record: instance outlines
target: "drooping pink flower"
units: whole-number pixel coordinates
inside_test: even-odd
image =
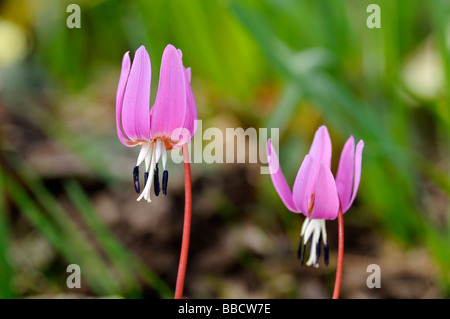
[[[163,194],[167,194],[168,173],[166,169],[167,151],[173,148],[179,148],[190,141],[196,131],[195,122],[197,115],[196,104],[190,84],[191,74],[190,68],[186,69],[182,62],[182,53],[172,45],[167,45],[163,53],[160,72],[159,84],[154,105],[150,111],[151,64],[149,55],[144,46],[139,47],[136,52],[131,66],[129,51],[125,53],[122,63],[122,68],[117,91],[116,104],[116,121],[118,137],[122,144],[129,147],[141,145],[141,149],[133,173],[134,184],[136,192],[140,194],[139,175],[139,165],[145,161],[145,186],[138,200],[143,198],[150,202],[150,192],[153,180],[155,195],[159,195],[161,189],[159,179],[158,163],[160,158],[164,169],[162,183]],[[153,178],[148,179],[149,174],[153,174]]]
[[[344,145],[341,155],[337,173],[335,180],[330,168],[332,149],[331,140],[326,126],[321,126],[316,132],[308,154],[304,158],[295,180],[292,191],[287,183],[280,167],[278,158],[270,140],[267,144],[267,151],[269,168],[274,186],[283,202],[290,211],[297,213],[302,213],[306,217],[301,230],[298,256],[302,263],[307,243],[311,240],[310,257],[306,264],[317,267],[320,254],[320,245],[322,240],[324,244],[325,264],[328,264],[328,250],[325,220],[332,220],[337,217],[340,209],[343,213],[347,212],[354,200],[360,183],[362,154],[364,143],[361,139],[355,148],[354,138],[351,136]]]

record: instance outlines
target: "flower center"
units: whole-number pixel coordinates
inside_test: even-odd
[[[145,184],[143,191],[137,199],[139,201],[143,198],[150,203],[151,199],[150,194],[152,183],[153,181],[155,195],[158,196],[161,190],[161,187],[159,179],[159,172],[158,163],[161,158],[164,172],[163,173],[162,187],[163,195],[167,195],[168,171],[166,170],[167,156],[167,150],[164,141],[160,139],[157,139],[150,142],[143,142],[137,161],[136,165],[133,170],[133,176],[135,189],[137,193],[140,193],[139,176],[139,165],[143,162],[145,162],[144,182]],[[154,177],[149,179],[149,176],[153,176]]]
[[[303,266],[304,256],[309,245],[309,258],[305,265],[309,266],[313,265],[317,268],[319,266],[318,261],[321,251],[321,241],[324,245],[324,262],[326,266],[328,266],[329,260],[329,251],[327,241],[327,237],[324,219],[312,219],[306,218],[302,226],[300,237],[300,241],[297,256]]]

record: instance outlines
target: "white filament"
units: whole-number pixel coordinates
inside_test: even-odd
[[[322,239],[324,244],[328,243],[327,242],[327,237],[325,223],[325,219],[315,219],[311,220],[308,218],[306,218],[302,226],[301,233],[302,238],[303,236],[303,241],[305,245],[309,240],[311,236],[311,241],[310,256],[306,264],[309,266],[313,265],[318,268],[317,255],[316,248],[322,233]]]
[[[156,162],[154,163],[158,163],[161,156],[162,149],[161,151],[162,145],[162,141],[160,140],[158,140],[155,142],[156,146],[155,150],[156,154]]]
[[[151,147],[151,143],[149,142],[143,142],[137,161],[136,166],[139,166],[146,157],[149,152],[149,150]]]
[[[151,201],[150,192],[153,179],[149,172],[153,172],[156,164],[155,161],[155,147],[154,147],[152,152],[151,159],[151,163],[149,169],[146,168],[146,172],[149,173],[149,176],[146,184],[143,191],[137,199],[137,201],[139,201],[143,198],[148,202],[150,203]],[[149,161],[147,160],[146,162],[148,163]]]
[[[167,152],[164,142],[162,145],[162,161],[164,171],[166,169],[167,157]]]
[[[156,165],[162,156],[162,162],[164,170],[166,165],[167,159],[167,153],[165,145],[162,140],[157,140],[152,142],[144,142],[140,151],[137,162],[137,166],[141,164],[145,159],[145,172],[149,174],[148,179],[143,190],[137,199],[139,202],[142,198],[150,203],[151,201],[150,193],[153,180],[153,176]]]
[[[151,161],[152,154],[153,150],[153,147],[151,147],[145,159],[145,172],[148,172],[149,170],[150,165]]]

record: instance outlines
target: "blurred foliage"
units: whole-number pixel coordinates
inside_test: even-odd
[[[193,69],[193,87],[201,119],[208,123],[231,120],[234,126],[280,128],[280,152],[283,169],[292,182],[316,128],[322,123],[328,126],[334,144],[333,168],[337,166],[339,150],[350,134],[365,141],[362,179],[357,201],[345,221],[378,228],[382,233],[408,247],[422,244],[430,251],[439,270],[437,278],[444,296],[450,297],[449,139],[450,127],[450,2],[445,0],[363,0],[255,0],[231,1],[181,0],[129,1],[111,0],[81,1],[31,0],[8,0],[0,2],[0,107],[24,118],[77,157],[112,190],[123,187],[123,175],[110,160],[122,151],[115,138],[114,115],[115,93],[122,55],[144,44],[149,51],[153,67],[152,92],[156,89],[160,58],[166,44],[171,43],[182,49],[184,63]],[[66,260],[83,260],[87,284],[98,295],[142,296],[137,277],[141,277],[163,297],[171,296],[170,289],[153,272],[111,235],[104,223],[98,218],[89,198],[76,179],[67,177],[63,193],[72,203],[71,207],[93,235],[106,257],[101,257],[58,200],[46,187],[21,153],[26,146],[19,146],[6,130],[2,130],[1,140],[0,245],[0,297],[20,296],[10,279],[16,270],[11,260],[8,197],[14,205]],[[277,196],[267,175],[258,178],[258,221],[269,226],[275,217],[285,220],[284,226],[294,242],[298,231]],[[66,28],[67,5],[74,2],[81,6],[82,29]],[[371,2],[381,6],[381,29],[370,29],[366,27],[367,7]],[[2,33],[15,34],[7,43]],[[85,115],[97,107],[92,117]],[[226,200],[221,207],[228,211]],[[202,171],[201,164],[193,168]]]

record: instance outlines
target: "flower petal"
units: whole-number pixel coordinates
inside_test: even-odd
[[[350,207],[353,203],[357,193],[359,187],[361,175],[362,153],[364,147],[364,143],[361,139],[356,146],[354,165],[354,176],[353,189],[352,196],[346,207],[343,207],[343,213],[345,213]]]
[[[191,69],[186,67],[185,72],[186,89],[187,107],[185,121],[182,128],[177,128],[173,130],[170,138],[171,142],[167,144],[168,149],[175,148],[181,148],[184,144],[189,143],[195,134],[197,127],[197,109],[195,99],[190,85],[191,73]],[[178,51],[181,57],[181,52],[179,49]]]
[[[354,139],[352,135],[345,144],[341,153],[339,164],[336,177],[336,185],[338,192],[342,208],[344,214],[346,210],[345,208],[348,207],[352,195],[352,191],[354,180],[354,147]]]
[[[190,68],[185,69],[186,92],[187,104],[187,109],[184,127],[189,131],[191,139],[193,137],[196,131],[197,127],[197,109],[195,99],[190,85],[191,73]]]
[[[337,217],[339,209],[339,199],[336,187],[336,183],[329,167],[321,161],[317,178],[315,196],[313,212],[312,211],[311,219],[334,219]]]
[[[308,153],[305,157],[301,165],[294,183],[293,190],[293,201],[295,205],[302,213],[304,215],[308,218],[309,206],[309,201],[312,195],[311,185],[315,184],[314,179],[316,179],[317,174],[315,174],[314,169],[315,164],[314,161]]]
[[[129,147],[131,142],[125,134],[123,134],[121,121],[123,101],[125,90],[129,75],[130,71],[131,62],[130,61],[129,52],[126,52],[123,57],[122,63],[122,67],[118,85],[116,99],[116,125],[118,137],[122,144]]]
[[[150,97],[151,71],[150,58],[144,46],[140,46],[136,52],[126,86],[123,100],[122,119],[122,125],[125,133],[131,140],[135,141],[150,140],[150,128],[149,109]]]
[[[190,67],[185,69],[185,74],[187,79],[190,84],[191,80],[191,69]]]
[[[165,49],[162,57],[159,84],[154,106],[151,111],[152,115],[151,120],[151,132],[152,138],[161,137],[170,137],[174,130],[184,128],[187,110],[185,70],[178,50],[172,45],[168,45]]]
[[[327,129],[325,125],[319,127],[315,134],[312,144],[309,151],[309,154],[320,162],[324,162],[329,168],[331,163],[332,146],[330,137]]]
[[[288,209],[293,212],[298,213],[299,211],[295,205],[293,201],[292,194],[291,190],[287,183],[280,167],[278,158],[274,149],[271,143],[270,138],[267,143],[267,149],[268,163],[269,169],[273,184],[281,199]]]

